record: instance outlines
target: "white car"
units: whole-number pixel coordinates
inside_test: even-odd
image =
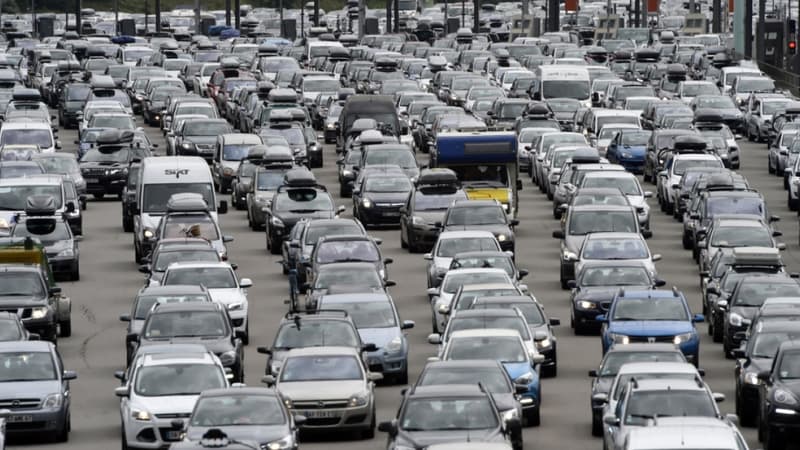
[[[236,275],[232,266],[225,262],[199,262],[177,263],[169,265],[164,274],[162,285],[203,285],[208,291],[212,301],[225,305],[228,310],[234,329],[244,333],[242,340],[246,345],[249,340],[248,300],[247,289],[253,286],[253,282],[248,278],[239,279]]]
[[[502,251],[499,243],[494,235],[490,231],[447,231],[440,233],[437,240],[431,252],[424,255],[424,259],[428,261],[428,265],[427,269],[428,275],[428,289],[438,287],[445,273],[449,270],[452,259],[456,254],[471,251]]]
[[[646,200],[652,196],[651,192],[643,190],[637,177],[632,173],[627,171],[611,170],[605,170],[603,171],[589,171],[583,178],[580,188],[618,188],[628,198],[630,205],[636,208],[637,216],[642,229],[649,229],[650,215],[650,207]]]
[[[220,67],[220,63],[209,63],[202,65],[198,75],[194,77],[193,87],[194,93],[202,97],[206,97],[207,93],[207,87],[211,77],[216,70]]]
[[[87,102],[87,103],[82,112],[79,112],[77,117],[79,121],[78,125],[79,133],[88,127],[88,123],[95,113],[127,113],[125,107],[117,101],[96,100]]]
[[[4,122],[0,128],[0,147],[11,145],[37,145],[43,153],[51,153],[61,148],[61,142],[55,139],[50,123],[29,121],[13,122]]]
[[[115,395],[120,398],[120,412],[123,444],[124,448],[157,449],[168,447],[170,443],[181,440],[182,430],[173,428],[172,420],[189,417],[201,392],[210,389],[228,388],[228,381],[223,366],[216,356],[201,347],[177,353],[149,353],[135,359],[126,376],[120,373],[116,375],[125,381],[124,385],[115,389]]]
[[[675,190],[672,186],[680,184],[683,174],[688,167],[724,167],[722,160],[716,154],[698,153],[691,153],[689,154],[673,154],[667,157],[664,163],[664,169],[658,173],[657,180],[657,197],[662,208],[668,214],[672,214],[675,203]]]
[[[459,269],[449,270],[444,276],[440,286],[428,289],[428,294],[432,310],[432,327],[435,333],[441,333],[447,321],[446,317],[454,294],[462,285],[469,284],[482,284],[493,283],[513,284],[513,282],[504,269],[494,268],[471,268],[467,269]]]

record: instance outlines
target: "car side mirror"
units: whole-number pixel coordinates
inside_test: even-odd
[[[423,255],[423,259],[428,260],[428,261],[433,260],[433,257],[431,253],[428,253]]]
[[[560,326],[561,324],[561,320],[558,318],[550,318],[549,321],[550,326]]]
[[[55,286],[51,287],[50,287],[48,293],[49,291],[50,296],[54,296],[59,295],[62,293],[61,287]]]
[[[384,287],[391,287],[396,286],[396,282],[392,280],[386,280],[384,283]]]
[[[272,352],[268,347],[264,346],[261,346],[257,347],[257,352],[260,354],[272,355]]]
[[[225,243],[233,242],[234,241],[234,237],[230,235],[223,235],[222,238],[222,242]]]
[[[705,319],[703,314],[695,314],[693,317],[692,321],[696,323],[700,323],[704,322]]]
[[[769,370],[765,370],[758,373],[757,376],[758,379],[766,383],[768,383],[771,377],[771,373]]]
[[[596,369],[592,369],[588,371],[588,376],[594,378],[595,378],[598,376],[598,372]]]
[[[266,375],[261,378],[261,382],[268,386],[272,386],[275,384],[276,380],[275,376],[271,375]]]
[[[41,336],[37,333],[30,333],[29,331],[28,336],[28,340],[31,341],[36,341],[41,340]]]
[[[662,287],[666,285],[666,281],[662,279],[656,279],[654,282],[654,286],[657,287]]]
[[[518,226],[520,222],[518,219],[513,219],[509,221],[509,225],[512,227]]]
[[[591,397],[592,403],[601,404],[606,404],[608,401],[608,394],[606,393],[596,393]]]
[[[569,289],[575,289],[577,288],[577,284],[575,280],[568,280],[566,284]]]
[[[56,140],[55,143],[55,149],[60,149],[62,148],[62,144],[60,140]]]
[[[117,387],[114,391],[115,395],[118,397],[128,397],[130,393],[130,387],[128,386],[123,386],[121,387]]]
[[[114,376],[115,378],[121,380],[119,381],[124,381],[125,379],[125,372],[120,370],[121,371],[116,371],[114,372]]]
[[[138,271],[141,273],[146,274],[150,274],[151,272],[150,265],[148,264],[143,264],[138,267]]]
[[[300,427],[304,425],[307,421],[307,417],[303,415],[293,415],[294,423],[295,427]]]
[[[77,373],[74,371],[68,370],[64,370],[62,374],[62,380],[65,381],[69,381],[77,379]]]
[[[384,265],[392,264],[394,262],[392,258],[385,258],[383,261]]]
[[[388,433],[391,437],[395,437],[398,433],[398,429],[396,420],[381,422],[378,425],[378,431]]]
[[[525,269],[519,269],[518,272],[518,280],[520,280],[529,275],[529,271]]]
[[[433,333],[428,335],[427,340],[428,343],[434,345],[440,345],[442,342],[441,335],[438,333]]]
[[[75,204],[71,202],[70,202],[66,204],[66,211],[69,213],[74,213],[76,209],[75,206]]]
[[[660,254],[653,254],[651,258],[652,261],[655,262],[659,261],[662,259],[662,255]]]
[[[253,286],[253,283],[251,279],[247,278],[243,278],[240,280],[239,287],[242,288],[249,288]]]
[[[552,232],[552,237],[556,239],[564,239],[565,235],[563,230],[556,230]]]
[[[401,329],[404,330],[410,329],[414,328],[415,324],[415,322],[410,320],[404,320],[401,325]]]
[[[650,230],[642,230],[641,233],[643,238],[648,239],[652,237],[653,235],[652,231]]]
[[[620,423],[620,419],[613,414],[608,414],[603,417],[603,423],[606,425],[615,427],[619,425]]]
[[[122,322],[131,322],[132,319],[130,314],[122,314],[119,316],[119,320]]]

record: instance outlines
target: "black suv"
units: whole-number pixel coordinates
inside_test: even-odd
[[[789,442],[795,442],[800,432],[800,422],[796,419],[800,413],[800,360],[800,342],[784,342],[778,349],[772,368],[759,373],[758,377],[761,382],[759,389],[760,393],[759,435],[767,450],[782,448]]]
[[[443,168],[423,170],[412,188],[405,205],[400,210],[400,239],[402,248],[408,248],[410,252],[420,252],[432,247],[435,243],[439,235],[440,229],[436,224],[442,222],[449,206],[456,200],[466,200],[467,196],[461,187],[456,175],[452,170]]]

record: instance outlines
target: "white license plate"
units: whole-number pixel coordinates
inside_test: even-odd
[[[98,183],[99,181],[99,179],[95,178],[85,178],[86,183]]]
[[[12,415],[7,418],[8,423],[28,423],[34,421],[31,419],[33,419],[31,415]]]
[[[299,411],[299,415],[300,414],[308,418],[336,418],[340,416],[340,414],[338,411],[322,410],[311,410],[309,411]]]

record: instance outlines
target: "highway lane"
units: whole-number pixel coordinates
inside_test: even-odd
[[[90,201],[84,222],[85,238],[81,245],[82,280],[76,283],[61,283],[64,291],[73,298],[73,336],[58,342],[67,368],[78,371],[79,377],[72,385],[72,432],[69,443],[58,445],[41,442],[16,442],[32,449],[49,448],[104,450],[120,447],[118,402],[112,391],[118,384],[112,373],[124,367],[124,325],[118,321],[119,314],[128,312],[133,297],[142,284],[143,275],[137,272],[133,258],[132,235],[121,232],[121,206],[116,200]],[[558,285],[558,241],[550,237],[559,224],[551,216],[551,203],[526,181],[521,197],[520,225],[517,230],[517,264],[532,273],[524,280],[552,317],[560,317],[563,326],[557,328],[559,376],[543,381],[542,427],[524,429],[526,448],[550,448],[576,450],[600,449],[601,440],[590,435],[589,386],[587,371],[595,367],[602,355],[598,336],[574,336],[569,326],[569,296]],[[239,276],[252,278],[256,284],[250,291],[251,343],[245,355],[246,383],[257,385],[264,369],[264,356],[256,353],[256,346],[271,343],[279,319],[287,310],[282,300],[288,296],[288,284],[277,264],[278,258],[267,253],[263,233],[248,230],[244,212],[232,210],[220,219],[223,230],[237,239],[229,245],[231,261],[239,264]],[[382,251],[395,262],[389,267],[389,277],[398,283],[390,290],[403,319],[416,320],[416,327],[408,332],[411,345],[410,376],[412,382],[435,348],[425,341],[430,329],[430,310],[425,294],[425,262],[420,254],[409,254],[400,248],[398,229],[369,231],[383,240]],[[695,312],[701,311],[696,264],[680,245],[681,225],[660,212],[654,198],[651,202],[653,238],[648,241],[652,251],[664,255],[657,265],[661,278],[685,292]],[[786,208],[786,195],[780,179],[766,173],[766,146],[742,142],[742,172],[766,197],[773,213],[783,216],[778,226],[788,247],[784,256],[790,269],[800,270],[797,217]],[[724,412],[734,412],[733,361],[724,359],[720,344],[713,344],[705,332],[705,324],[698,325],[703,339],[700,364],[712,389],[728,396],[721,406]],[[385,437],[380,432],[372,441],[361,441],[337,434],[314,437],[302,443],[303,448],[377,449],[385,447]],[[397,411],[401,386],[381,386],[377,388],[378,421],[391,419]],[[336,195],[335,155],[332,146],[326,146],[325,168],[314,170],[320,180]],[[75,131],[62,129],[59,136],[68,151],[74,151]],[[754,429],[743,429],[751,448],[759,448]],[[163,143],[160,132],[154,129],[148,130],[156,142]],[[337,201],[351,211],[349,198]]]

